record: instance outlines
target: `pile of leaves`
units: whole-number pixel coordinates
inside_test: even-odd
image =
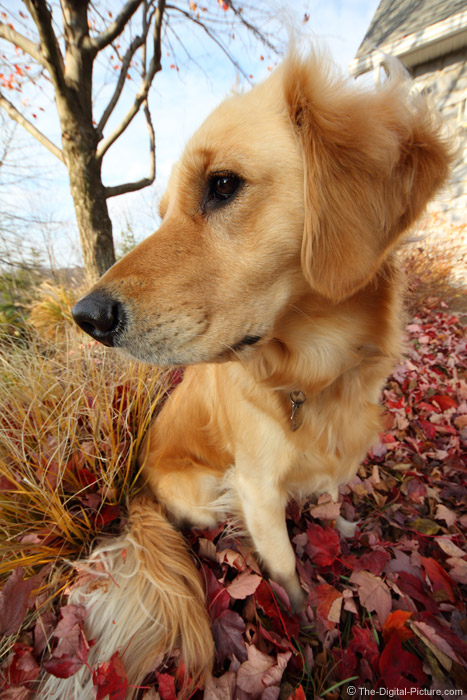
[[[252,552],[225,524],[214,531],[190,531],[185,534],[198,559],[204,580],[216,649],[215,672],[204,690],[196,689],[192,700],[300,700],[323,696],[329,700],[363,696],[359,689],[386,689],[403,694],[467,690],[467,619],[466,614],[467,554],[465,544],[467,518],[467,343],[463,316],[456,316],[436,304],[437,311],[427,307],[414,316],[406,329],[406,353],[388,381],[382,397],[387,419],[379,444],[373,447],[354,480],[341,491],[342,503],[334,504],[325,495],[317,503],[289,504],[288,525],[302,585],[308,596],[306,611],[293,615],[284,589],[262,575]],[[68,557],[74,542],[59,529],[47,534],[29,518],[27,532],[10,529],[9,561],[16,550],[14,564],[2,569],[6,582],[0,595],[0,627],[3,634],[2,699],[29,699],[42,669],[58,674],[62,672],[53,653],[58,641],[66,641],[68,673],[86,663],[87,647],[83,633],[83,609],[52,596],[63,576],[47,555],[48,547],[59,556],[58,541]],[[88,521],[93,531],[120,526],[122,498],[104,488],[105,435],[110,426],[102,423],[93,448],[73,443],[66,472],[58,482],[76,519]],[[97,699],[124,700],[127,685],[119,652],[92,671]],[[154,700],[175,700],[180,697],[181,675],[171,658],[147,679],[138,697]],[[355,536],[345,539],[332,525],[339,514],[359,524]],[[86,392],[90,416],[104,405]],[[41,538],[41,558],[26,555],[36,539]],[[47,434],[42,434],[42,465],[47,464]],[[2,509],[10,496],[12,484],[4,481]],[[15,485],[14,498],[25,498],[25,483]],[[43,489],[57,477],[45,470],[41,483]],[[109,397],[118,412],[120,388]],[[73,496],[68,490],[67,479],[81,486]],[[95,480],[95,464],[100,462],[101,477]],[[0,514],[5,532],[8,509]]]
[[[467,278],[467,223],[454,223],[440,212],[433,212],[417,225],[411,236],[398,252],[407,280],[407,305],[414,313],[425,304],[427,299],[436,297],[449,304],[450,308],[463,308]]]

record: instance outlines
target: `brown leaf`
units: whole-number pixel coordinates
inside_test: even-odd
[[[239,688],[249,693],[252,700],[259,700],[265,687],[263,683],[263,676],[267,670],[271,668],[274,664],[274,659],[270,656],[263,653],[251,644],[248,648],[248,660],[241,665],[237,674],[237,684]]]
[[[229,671],[218,678],[214,677],[211,673],[208,677],[204,691],[204,700],[234,700],[235,682],[235,674],[233,671]]]
[[[392,604],[391,594],[389,589],[382,579],[366,571],[353,572],[350,578],[350,582],[357,585],[358,593],[361,604],[370,612],[376,611],[381,626],[383,626],[391,610]]]
[[[459,547],[448,537],[436,537],[435,540],[441,549],[450,557],[462,557],[466,555],[466,552]]]
[[[266,687],[279,686],[282,678],[292,654],[291,651],[286,651],[278,654],[277,657],[276,664],[265,671],[262,678],[262,682]]]
[[[438,504],[437,507],[435,517],[436,520],[444,520],[448,527],[455,525],[457,518],[456,514],[452,511],[442,504]]]
[[[227,590],[231,597],[235,599],[243,599],[255,592],[262,580],[262,577],[247,571],[246,572],[240,573],[227,588]]]
[[[458,583],[463,584],[467,584],[467,561],[458,557],[451,557],[446,560],[446,563],[451,567],[449,571],[449,575],[452,579]]]
[[[309,512],[312,517],[323,520],[336,520],[340,513],[340,503],[336,503],[329,494],[322,494],[319,498],[317,504],[310,506]]]
[[[413,621],[408,623],[413,632],[419,637],[435,656],[444,668],[448,671],[450,671],[452,664],[452,659],[457,660],[456,656],[446,641],[436,634],[435,630],[425,623]]]
[[[339,622],[343,599],[342,594],[332,586],[326,583],[323,583],[312,588],[310,595],[309,602],[312,606],[316,606],[317,615],[326,623],[326,628],[331,629],[335,624]]]

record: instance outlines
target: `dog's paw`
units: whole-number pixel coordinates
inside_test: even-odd
[[[308,597],[304,590],[300,586],[300,590],[292,596],[289,595],[291,605],[291,609],[294,614],[298,614],[304,610],[307,602]]]
[[[302,611],[305,607],[307,600],[307,595],[301,587],[297,576],[293,581],[288,583],[284,588],[286,589],[290,601],[292,612],[296,614]]]

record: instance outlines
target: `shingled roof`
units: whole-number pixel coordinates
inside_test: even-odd
[[[466,0],[381,0],[355,58],[349,65],[351,75],[357,76],[380,66],[382,53],[397,56],[408,69],[412,67],[458,50],[467,47],[467,7]]]
[[[407,35],[417,33],[436,23],[446,19],[467,9],[466,0],[381,0],[362,43],[357,51],[356,58],[372,51],[376,47],[390,43]]]

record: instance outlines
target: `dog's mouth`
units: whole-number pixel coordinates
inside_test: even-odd
[[[250,346],[252,346],[259,342],[263,338],[260,336],[246,335],[242,340],[234,344],[229,346],[216,357],[212,362],[221,362],[232,359],[232,354],[237,355],[243,350]]]
[[[263,336],[247,334],[239,341],[231,345],[224,345],[224,350],[215,357],[204,357],[202,353],[186,353],[186,342],[179,344],[178,352],[170,349],[170,333],[161,339],[155,336],[151,342],[152,328],[147,329],[145,334],[140,338],[140,342],[129,342],[128,323],[128,316],[122,303],[116,300],[112,296],[96,289],[86,297],[78,302],[73,309],[73,316],[78,325],[92,337],[105,345],[117,348],[134,358],[152,363],[172,366],[190,364],[201,361],[221,362],[233,359],[233,356],[238,356],[243,350],[256,344],[261,340]],[[188,337],[189,342],[191,333],[189,328]],[[185,352],[179,352],[183,348]]]
[[[242,349],[246,346],[250,346],[255,344],[259,341],[261,340],[261,336],[254,336],[246,335],[240,342],[233,345],[231,349],[234,351],[237,351]]]

